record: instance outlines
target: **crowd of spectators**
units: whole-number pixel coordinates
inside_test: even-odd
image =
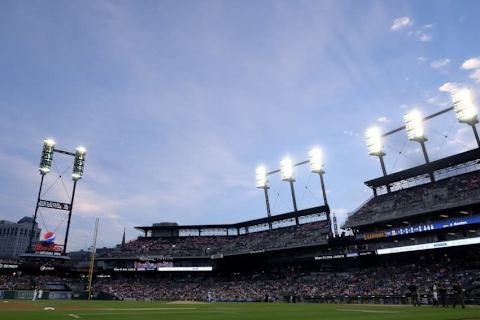
[[[451,291],[452,286],[458,282],[467,290],[467,296],[480,296],[480,268],[476,267],[469,269],[458,269],[437,264],[427,264],[420,262],[414,264],[385,266],[345,272],[325,272],[309,270],[303,270],[299,267],[287,267],[266,272],[244,273],[232,273],[220,275],[196,275],[149,276],[137,275],[133,277],[104,279],[96,283],[95,289],[112,295],[120,299],[134,298],[139,299],[170,300],[215,301],[264,301],[268,294],[268,301],[284,301],[293,296],[301,300],[330,297],[339,297],[404,296],[408,295],[408,286],[413,283],[418,287],[421,294],[431,295],[433,286],[445,285]]]
[[[452,177],[428,184],[397,191],[387,194],[380,195],[373,198],[357,210],[354,214],[350,216],[346,224],[347,227],[356,226],[369,223],[373,221],[387,221],[413,215],[432,210],[440,210],[444,208],[448,208],[460,202],[464,205],[469,202],[476,202],[480,201],[480,191],[478,187],[480,180],[480,171],[472,172]]]
[[[231,236],[196,236],[176,237],[154,238],[149,237],[141,238],[127,243],[116,251],[112,250],[104,255],[109,257],[120,256],[159,255],[176,257],[181,256],[185,257],[194,256],[207,256],[215,254],[231,254],[246,253],[259,250],[268,250],[326,243],[329,230],[328,225],[328,221],[320,221],[270,230]]]
[[[0,274],[0,290],[32,290],[37,289],[46,290],[51,289],[53,284],[63,283],[66,278],[55,275],[38,275],[22,274],[22,272],[14,272],[12,273],[8,273]]]

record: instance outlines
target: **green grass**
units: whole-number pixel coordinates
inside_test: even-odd
[[[440,308],[428,306],[417,307],[405,306],[313,304],[275,304],[253,303],[222,303],[200,304],[175,304],[156,302],[68,301],[39,301],[35,302],[16,300],[5,302],[0,301],[0,319],[11,320],[29,320],[42,319],[49,320],[64,319],[73,320],[77,319],[104,320],[139,320],[162,319],[185,320],[189,319],[202,320],[244,319],[301,320],[305,319],[362,320],[370,319],[387,320],[415,319],[424,320],[458,320],[465,319],[472,320],[476,319],[480,320],[480,307],[467,307],[467,309]],[[55,311],[45,311],[43,307],[54,307]]]

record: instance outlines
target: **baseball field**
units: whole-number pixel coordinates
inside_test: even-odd
[[[406,306],[370,305],[303,304],[230,303],[218,303],[204,304],[180,302],[176,303],[154,302],[70,301],[39,301],[35,302],[16,300],[0,301],[0,319],[5,320],[44,320],[69,320],[82,319],[97,320],[101,319],[128,320],[141,320],[160,319],[185,320],[189,319],[202,320],[246,319],[305,320],[309,319],[356,320],[376,319],[381,320],[413,319],[426,320],[480,320],[480,307],[469,307],[462,309],[445,308],[428,306],[414,307]]]

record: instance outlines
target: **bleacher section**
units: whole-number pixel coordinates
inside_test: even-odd
[[[269,250],[291,248],[302,246],[326,244],[329,230],[328,222],[325,220],[316,222],[304,224],[271,230],[231,236],[199,236],[177,237],[163,237],[159,238],[143,237],[128,243],[119,250],[109,252],[103,257],[134,257],[144,254],[177,257],[209,256],[215,254],[232,255],[246,253],[259,250]]]
[[[344,227],[350,228],[362,226],[376,223],[396,220],[437,211],[480,203],[480,171],[475,171],[464,174],[455,176],[432,183],[377,196],[373,198],[350,216]]]

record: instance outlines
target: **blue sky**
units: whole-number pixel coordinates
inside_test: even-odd
[[[81,144],[88,148],[85,176],[79,183],[72,224],[70,249],[86,248],[90,244],[95,217],[100,217],[100,245],[112,245],[119,242],[125,226],[129,240],[136,236],[133,226],[162,221],[185,223],[228,223],[265,216],[263,193],[254,186],[254,170],[261,163],[274,170],[286,154],[296,161],[305,160],[310,147],[320,146],[325,154],[326,181],[330,205],[341,219],[371,196],[363,181],[380,175],[379,163],[367,155],[363,133],[373,123],[385,130],[401,126],[404,113],[416,107],[427,114],[449,106],[449,95],[438,89],[448,82],[469,86],[478,92],[480,85],[480,44],[478,40],[480,2],[476,1],[438,1],[14,1],[3,1],[0,5],[0,215],[2,219],[15,220],[33,213],[39,180],[38,165],[43,137],[55,138],[59,148],[72,149]],[[474,147],[472,132],[456,123],[453,113],[427,123],[428,147],[433,159]],[[386,140],[387,170],[394,171],[422,162],[417,144],[407,141],[404,132]],[[321,203],[318,177],[308,174],[308,168],[299,168],[296,186],[300,209]],[[288,185],[273,176],[271,194],[274,214],[291,210]],[[58,200],[65,195],[63,187],[55,186],[49,196]],[[58,221],[63,219],[61,213],[44,211]],[[45,222],[48,229],[56,228],[57,222]],[[55,179],[55,169],[48,179]]]

